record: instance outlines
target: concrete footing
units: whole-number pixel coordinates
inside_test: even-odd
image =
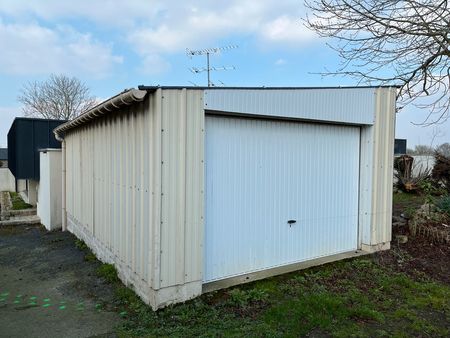
[[[371,254],[378,251],[387,250],[390,248],[390,242],[380,244],[371,246],[363,244],[361,250],[356,250],[318,258],[296,263],[255,272],[250,273],[217,281],[215,281],[203,284],[202,292],[205,293],[241,284],[252,282],[258,280],[295,271],[309,268],[314,266],[318,266],[340,260]]]

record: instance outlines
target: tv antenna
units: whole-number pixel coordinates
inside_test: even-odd
[[[207,62],[206,67],[199,68],[195,67],[190,68],[190,71],[196,74],[203,72],[207,72],[207,79],[208,87],[211,87],[210,72],[212,70],[216,71],[223,70],[232,70],[237,69],[233,66],[213,67],[210,66],[210,54],[215,54],[232,49],[238,48],[238,45],[229,45],[229,46],[209,48],[204,49],[200,50],[194,50],[186,49],[186,54],[188,57],[206,55],[206,60]]]

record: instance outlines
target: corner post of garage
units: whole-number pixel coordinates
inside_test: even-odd
[[[62,173],[62,201],[61,199],[62,205],[62,231],[67,231],[67,221],[66,200],[66,144],[64,138],[59,135],[57,130],[54,130],[54,134],[57,141],[61,142],[62,154],[62,161],[61,165]]]

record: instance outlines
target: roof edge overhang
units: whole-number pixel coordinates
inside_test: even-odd
[[[159,89],[183,89],[206,90],[231,90],[235,89],[244,90],[307,90],[330,89],[364,89],[371,88],[375,89],[380,88],[400,88],[400,86],[394,84],[392,85],[378,85],[356,86],[311,86],[307,87],[291,86],[283,86],[279,87],[263,86],[258,87],[254,86],[244,87],[246,86],[213,86],[209,87],[205,86],[163,86],[139,85],[138,88],[140,90],[145,90],[151,92],[153,92]]]
[[[98,117],[109,113],[117,110],[125,106],[128,106],[134,103],[143,101],[148,91],[144,90],[136,89],[132,88],[124,91],[102,102],[96,106],[85,112],[74,119],[63,124],[54,129],[55,138],[59,141],[63,141],[63,134],[67,131],[74,128],[87,123],[94,119]]]

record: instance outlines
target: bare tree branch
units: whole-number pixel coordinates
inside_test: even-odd
[[[90,95],[88,87],[78,79],[74,77],[70,78],[64,75],[57,75],[51,74],[49,79],[43,82],[30,82],[24,86],[18,99],[24,106],[23,109],[25,116],[31,116],[40,117],[48,119],[60,119],[67,120],[72,119],[96,105],[96,99]]]
[[[311,10],[312,15],[305,18],[305,25],[322,37],[331,38],[330,47],[337,52],[341,60],[340,66],[334,71],[326,71],[321,75],[343,75],[356,78],[358,83],[383,85],[390,84],[399,85],[398,98],[402,106],[412,104],[420,108],[427,108],[428,112],[422,124],[426,125],[443,122],[449,118],[450,104],[450,8],[447,0],[305,0],[306,7]],[[420,102],[423,98],[427,98],[427,103]]]

